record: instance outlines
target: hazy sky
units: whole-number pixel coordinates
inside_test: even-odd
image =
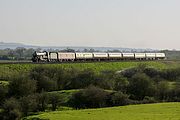
[[[167,48],[172,49],[180,49],[180,0],[0,0],[0,42],[16,42],[34,45],[71,46],[89,46],[112,47],[154,48],[158,48],[163,49]]]

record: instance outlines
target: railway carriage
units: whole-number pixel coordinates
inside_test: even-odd
[[[58,60],[62,62],[63,61],[74,61],[75,59],[75,53],[66,52],[68,53],[66,53],[58,52]]]
[[[122,59],[122,53],[108,53],[108,56],[110,60],[118,60]]]
[[[135,59],[142,60],[144,60],[146,58],[146,54],[144,53],[134,53]]]
[[[134,56],[135,58],[134,53],[122,53],[123,59],[128,60],[130,60],[135,59]]]
[[[156,53],[146,53],[146,59],[148,60],[152,60],[156,59]]]
[[[58,61],[58,53],[56,52],[50,52],[49,55],[49,61],[53,61],[54,62]]]
[[[75,53],[76,55],[76,60],[92,60],[93,58],[93,53]]]
[[[93,53],[93,59],[96,60],[100,60],[98,61],[108,59],[108,53]]]
[[[165,57],[165,53],[156,53],[156,57],[157,61],[159,59],[164,59]]]

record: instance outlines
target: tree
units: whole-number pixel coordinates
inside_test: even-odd
[[[59,70],[56,68],[43,66],[39,66],[34,68],[30,71],[30,78],[36,81],[37,83],[37,91],[40,92],[43,90],[46,91],[50,91],[57,90],[58,87],[57,82],[57,78],[56,78],[58,73],[57,72],[56,70]]]
[[[35,80],[31,80],[25,75],[17,75],[13,78],[12,79],[9,84],[9,95],[11,96],[20,97],[29,95],[36,92],[36,82]]]
[[[93,70],[91,69],[86,69],[82,71],[77,74],[77,77],[76,75],[74,79],[73,79],[71,84],[72,88],[76,89],[79,88],[83,88],[88,87],[91,83],[92,85],[95,79],[95,74]]]
[[[104,89],[108,89],[113,90],[115,83],[114,78],[113,80],[114,72],[115,71],[109,70],[104,70],[100,72],[102,73],[98,75],[96,80],[95,81],[96,84],[94,84]]]
[[[115,80],[114,90],[124,92],[122,93],[126,93],[129,83],[129,82],[127,78],[122,76],[123,75],[116,74],[113,79]]]
[[[114,106],[118,106],[127,105],[129,100],[129,96],[126,94],[121,93],[123,92],[116,92],[112,94],[111,97],[112,105]]]
[[[129,90],[128,90],[131,95],[131,98],[139,100],[143,100],[145,96],[153,96],[155,89],[154,84],[153,86],[153,81],[151,80],[150,79],[146,74],[142,73],[138,73],[136,74],[130,79]]]
[[[180,68],[171,68],[173,69],[168,69],[164,70],[161,74],[161,77],[167,80],[171,80],[172,81],[177,80],[180,76]]]
[[[14,59],[15,55],[15,51],[13,50],[9,50],[8,55],[11,59]]]
[[[137,68],[133,67],[135,68],[131,68],[123,70],[121,73],[124,77],[130,78],[138,72]]]
[[[43,90],[41,93],[35,95],[37,95],[37,100],[38,110],[41,111],[45,111],[45,110],[47,106],[48,101],[48,97],[47,92],[46,94]]]
[[[51,106],[53,112],[54,111],[55,111],[60,103],[62,102],[60,95],[57,93],[49,93],[48,97],[49,103],[50,103],[52,107]]]
[[[160,75],[160,71],[159,71],[156,69],[152,67],[149,67],[145,68],[143,72],[147,75],[152,78],[153,77],[159,76]]]
[[[19,101],[20,101],[20,106],[21,104],[22,111],[24,115],[25,116],[26,116],[30,113],[33,112],[37,112],[38,110],[38,95],[36,94],[31,94],[33,95],[29,95],[27,96],[21,97]]]
[[[22,116],[21,108],[20,104],[17,99],[13,98],[9,98],[11,99],[6,100],[3,105],[3,113],[2,111],[3,116],[3,120],[19,120]]]
[[[167,100],[169,95],[168,95],[170,91],[170,89],[168,81],[160,81],[157,86],[157,97],[161,100]]]
[[[16,54],[17,52],[18,57],[16,58],[21,59],[22,59],[23,54],[26,49],[22,47],[19,47],[15,49]]]
[[[0,106],[1,106],[3,102],[6,98],[7,97],[8,89],[6,86],[0,85]]]
[[[80,91],[74,94],[73,95],[69,102],[71,106],[77,109],[78,108],[92,108],[105,107],[106,105],[106,98],[108,94],[108,93],[101,89],[94,86],[91,86],[86,89]]]

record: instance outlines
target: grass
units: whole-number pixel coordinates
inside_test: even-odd
[[[56,91],[48,92],[48,94],[56,94],[60,96],[62,101],[61,104],[62,105],[65,107],[66,106],[67,108],[67,103],[74,93],[78,92],[83,89],[73,89],[71,90],[64,90]],[[114,91],[110,90],[105,90],[106,92],[110,92],[110,93]]]
[[[56,64],[0,64],[0,79],[8,80],[10,78],[15,74],[21,73],[25,73],[28,72],[35,67],[38,66],[54,67],[66,69],[72,68],[81,69],[79,70],[88,69],[92,69],[96,72],[99,72],[109,70],[116,71],[121,70],[127,68],[134,67],[140,64],[147,64],[147,66],[151,66],[159,69],[163,69],[167,67],[168,66],[170,66],[166,64],[168,63],[164,63],[160,61],[145,61],[141,62],[129,61],[131,62],[127,61],[129,62],[103,62],[85,63],[74,63]]]
[[[73,94],[79,91],[81,89],[76,89],[72,90],[65,90],[57,91],[47,92],[50,94],[58,94],[61,98],[63,102],[64,103],[61,103],[65,105],[68,101],[72,95]]]
[[[37,118],[53,120],[97,120],[180,120],[180,103],[160,103],[156,104],[152,104],[132,105],[126,106],[107,108],[94,109],[76,110],[60,111],[50,112],[46,112],[38,115],[27,117],[27,119]]]
[[[177,61],[173,60],[175,61],[171,60],[173,61],[162,61],[162,63],[163,63],[169,68],[173,68],[180,67],[180,61],[179,60]]]

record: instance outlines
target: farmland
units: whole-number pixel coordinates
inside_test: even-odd
[[[41,114],[29,117],[27,118],[30,119],[34,117],[43,119],[58,120],[58,119],[65,120],[120,120],[118,119],[125,120],[179,120],[180,118],[180,103],[160,103],[158,104],[154,104],[136,105],[132,105],[119,107],[105,108],[96,109],[76,110],[63,111],[49,112],[41,113]]]
[[[178,102],[180,101],[180,70],[178,61],[122,61],[120,62],[106,62],[72,63],[63,63],[59,64],[55,63],[46,64],[42,63],[37,64],[25,63],[20,64],[16,63],[12,64],[8,63],[1,63],[0,66],[0,104],[0,119],[17,119],[26,118],[49,119],[54,120],[58,119],[71,120],[77,119],[78,120],[85,120],[90,118],[93,120],[101,120],[110,119],[115,120],[120,119],[129,120],[133,119],[137,120],[146,119],[152,120],[170,119],[175,120],[180,117],[178,116],[180,105]],[[151,103],[160,103],[158,104],[149,104]],[[161,103],[163,102],[171,102],[169,103]]]
[[[170,63],[171,65],[164,63],[160,61],[157,62],[153,61],[147,61],[143,62],[104,62],[86,63],[75,63],[51,64],[0,64],[0,79],[7,79],[14,75],[15,74],[24,72],[23,73],[29,72],[32,68],[40,66],[50,67],[55,68],[61,68],[63,69],[74,68],[82,70],[85,69],[92,69],[96,72],[100,72],[108,70],[116,71],[132,67],[138,66],[140,64],[147,64],[147,66],[151,66],[159,69],[163,69],[169,67],[173,65],[176,66],[177,63]]]

